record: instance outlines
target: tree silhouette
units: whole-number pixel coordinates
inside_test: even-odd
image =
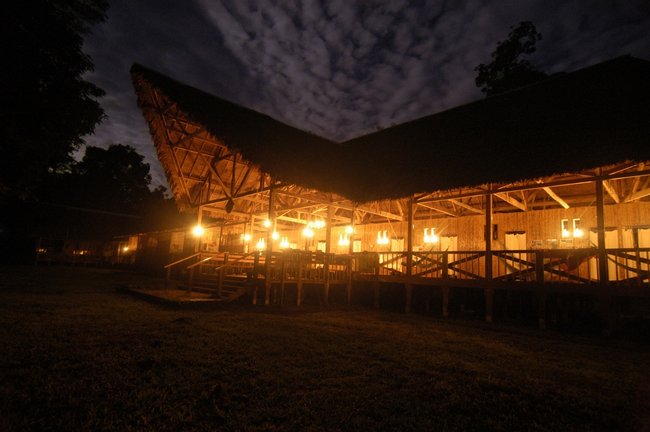
[[[92,133],[104,114],[96,99],[104,94],[100,88],[83,79],[83,75],[93,68],[92,60],[82,52],[83,36],[89,32],[91,25],[104,21],[108,4],[106,0],[31,0],[9,2],[3,6],[2,36],[5,62],[0,70],[1,113],[0,128],[0,196],[30,196],[48,171],[57,170],[60,165],[71,161],[70,153],[84,143],[82,136]]]
[[[491,54],[492,62],[488,64],[481,64],[474,69],[479,73],[475,80],[476,84],[486,95],[490,96],[521,87],[544,79],[548,75],[543,72],[539,71],[527,60],[520,58],[525,55],[530,55],[536,51],[536,43],[542,39],[542,35],[538,33],[533,23],[529,21],[523,21],[516,28],[512,27],[507,40],[498,42],[496,50]]]

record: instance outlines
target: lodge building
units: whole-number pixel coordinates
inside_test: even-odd
[[[334,289],[350,302],[356,283],[384,284],[398,283],[404,286],[404,308],[412,309],[414,286],[441,290],[443,314],[447,313],[449,291],[459,286],[482,290],[486,318],[491,321],[495,290],[531,290],[540,301],[540,325],[544,322],[544,296],[554,292],[595,292],[602,305],[619,296],[648,297],[650,270],[650,62],[624,56],[571,73],[556,75],[538,83],[339,143],[294,128],[270,117],[206,93],[135,63],[131,70],[135,90],[173,194],[181,210],[194,211],[203,230],[197,242],[186,231],[168,232],[154,248],[168,256],[168,272],[189,271],[196,282],[211,275],[221,296],[227,284],[223,280],[246,272],[248,284],[227,294],[230,299],[245,295],[262,304],[289,302],[300,305],[307,285],[318,287],[321,302],[327,304]],[[148,248],[131,239],[130,249]]]

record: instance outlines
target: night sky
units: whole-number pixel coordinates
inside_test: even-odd
[[[138,108],[128,70],[135,61],[216,95],[261,112],[299,128],[336,140],[343,140],[460,105],[483,97],[474,83],[476,65],[489,62],[498,41],[506,39],[511,27],[525,20],[533,21],[543,38],[530,62],[546,73],[571,71],[625,54],[650,60],[650,0],[618,0],[551,1],[547,0],[397,1],[314,0],[310,1],[112,0],[107,22],[94,28],[93,35],[87,38],[85,49],[95,62],[95,71],[86,77],[108,93],[101,101],[108,117],[86,141],[89,145],[128,144],[134,146],[151,165],[154,184],[167,186],[144,120]]]

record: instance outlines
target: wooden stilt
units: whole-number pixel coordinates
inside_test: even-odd
[[[264,304],[269,306],[271,298],[271,290],[273,274],[272,275],[273,241],[272,235],[275,228],[275,213],[274,209],[275,205],[275,190],[272,185],[272,180],[270,180],[271,186],[269,193],[269,197],[268,220],[270,221],[270,225],[267,231],[266,241],[265,280],[265,293]]]

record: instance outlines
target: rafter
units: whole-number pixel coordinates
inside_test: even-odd
[[[450,199],[449,201],[460,207],[464,208],[474,213],[483,215],[484,214],[485,214],[483,210],[473,207],[458,200],[454,199]]]
[[[620,198],[613,185],[610,181],[606,180],[603,181],[603,186],[604,188],[610,196],[617,204],[620,203]]]
[[[422,203],[417,203],[417,205],[440,213],[445,214],[452,217],[457,217],[458,215],[450,211],[439,208],[428,204]]]
[[[571,206],[565,201],[559,196],[549,187],[543,187],[542,189],[552,198],[564,208],[567,209]]]
[[[633,193],[626,197],[625,202],[627,203],[635,201],[641,199],[645,197],[650,196],[650,188],[645,188]]]
[[[523,203],[505,193],[495,193],[494,195],[502,200],[515,207],[523,211],[527,211],[527,206],[524,201]]]

